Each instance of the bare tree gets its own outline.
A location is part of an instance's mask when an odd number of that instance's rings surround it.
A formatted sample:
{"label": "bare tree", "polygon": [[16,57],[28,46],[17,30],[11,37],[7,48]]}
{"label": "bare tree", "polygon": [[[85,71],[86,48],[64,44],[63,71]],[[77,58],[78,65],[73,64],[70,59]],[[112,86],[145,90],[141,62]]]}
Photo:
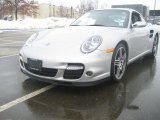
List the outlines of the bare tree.
{"label": "bare tree", "polygon": [[15,15],[16,21],[18,18],[18,13],[27,15],[34,14],[39,14],[36,12],[38,8],[37,6],[33,4],[33,2],[26,0],[3,0],[3,7],[4,8],[0,9],[0,12],[2,12],[6,14],[8,13],[12,14],[13,12]]}
{"label": "bare tree", "polygon": [[99,9],[105,9],[109,6],[108,5],[107,3],[102,3],[104,4],[100,4]]}
{"label": "bare tree", "polygon": [[92,4],[94,9],[98,9],[99,1],[100,0],[92,0]]}
{"label": "bare tree", "polygon": [[86,11],[86,4],[85,0],[80,0],[80,3],[77,8],[79,9],[79,11],[80,15],[84,14]]}
{"label": "bare tree", "polygon": [[4,9],[4,1],[2,0],[0,2],[0,18],[2,18],[4,14],[3,7]]}
{"label": "bare tree", "polygon": [[78,6],[79,11],[80,15],[81,15],[91,10],[97,9],[98,7],[98,5],[99,1],[97,0],[80,0],[80,4]]}
{"label": "bare tree", "polygon": [[61,0],[61,5],[59,6],[60,16],[61,17],[66,17],[67,15],[66,11],[67,13],[66,9],[63,4]]}
{"label": "bare tree", "polygon": [[0,3],[0,18],[5,17],[3,16],[12,14],[12,8],[10,4],[7,4],[5,0],[1,0]]}
{"label": "bare tree", "polygon": [[22,4],[20,8],[19,9],[19,13],[23,15],[34,16],[35,16],[40,13],[37,12],[38,9],[38,6],[37,6],[33,4]]}

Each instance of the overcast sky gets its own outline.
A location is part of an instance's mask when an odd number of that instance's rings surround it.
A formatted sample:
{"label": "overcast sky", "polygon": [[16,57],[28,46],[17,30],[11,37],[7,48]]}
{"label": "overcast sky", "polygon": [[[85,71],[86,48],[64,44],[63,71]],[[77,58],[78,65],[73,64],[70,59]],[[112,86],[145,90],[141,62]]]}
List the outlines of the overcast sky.
{"label": "overcast sky", "polygon": [[[107,8],[110,8],[111,5],[122,4],[142,4],[146,5],[150,7],[150,9],[153,9],[154,7],[154,2],[155,0],[99,0],[100,6],[103,5],[105,5],[106,6],[107,4]],[[75,7],[78,5],[80,0],[37,0],[43,3],[46,2],[51,2],[52,4],[59,5],[63,4],[64,5],[70,7],[72,6]],[[160,9],[160,0],[156,0],[157,1],[156,8],[156,9]]]}

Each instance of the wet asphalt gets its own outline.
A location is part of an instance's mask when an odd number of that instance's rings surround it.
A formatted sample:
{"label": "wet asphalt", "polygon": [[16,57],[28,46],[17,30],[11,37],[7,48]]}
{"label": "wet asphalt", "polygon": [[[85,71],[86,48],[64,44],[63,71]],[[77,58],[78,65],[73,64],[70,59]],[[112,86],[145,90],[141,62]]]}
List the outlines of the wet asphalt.
{"label": "wet asphalt", "polygon": [[13,55],[19,53],[19,50],[25,42],[30,35],[38,31],[39,30],[30,31],[24,30],[20,30],[18,31],[5,31],[2,33],[0,33],[0,57],[4,56]]}
{"label": "wet asphalt", "polygon": [[[128,66],[127,70],[122,82],[118,83],[114,83],[110,81],[107,81],[99,85],[91,87],[69,87],[57,86],[43,93],[23,102],[16,105],[4,111],[0,112],[0,120],[159,120],[160,118],[160,66],[160,52],[158,52],[157,58],[154,60],[147,57],[142,58],[138,60],[132,64]],[[0,106],[1,106],[16,99],[33,92],[39,89],[49,85],[49,84],[42,82],[36,81],[27,77],[21,73],[19,67],[18,56],[17,55],[13,56],[0,58]],[[24,36],[18,39],[23,41],[22,45],[27,37],[28,36],[33,32],[31,32],[26,35],[23,33],[17,33],[10,35],[12,33],[4,33],[3,36],[12,36],[17,40],[16,36]],[[12,54],[7,52],[1,56],[18,54],[18,50],[20,49],[20,44]],[[8,51],[12,51],[13,45],[17,46],[17,43],[14,43],[11,48],[7,45]],[[0,45],[2,37],[0,33]],[[9,39],[5,38],[4,41]],[[0,49],[4,49],[1,46]]]}

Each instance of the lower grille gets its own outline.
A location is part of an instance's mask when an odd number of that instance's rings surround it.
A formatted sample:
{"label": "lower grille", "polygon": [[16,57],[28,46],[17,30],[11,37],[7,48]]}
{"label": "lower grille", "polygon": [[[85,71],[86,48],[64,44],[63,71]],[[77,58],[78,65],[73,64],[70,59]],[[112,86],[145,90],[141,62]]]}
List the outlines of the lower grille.
{"label": "lower grille", "polygon": [[38,75],[49,77],[55,77],[58,71],[57,69],[46,68],[42,68],[41,71],[37,71],[29,68],[28,64],[26,63],[24,63],[25,68],[30,72],[35,74]]}
{"label": "lower grille", "polygon": [[82,64],[76,63],[78,64],[69,64],[69,66],[73,66],[71,65],[76,66],[77,66],[81,67],[82,65],[83,69],[77,70],[70,70],[66,69],[63,76],[64,79],[77,79],[81,78],[82,74],[83,76],[84,70],[84,65]]}

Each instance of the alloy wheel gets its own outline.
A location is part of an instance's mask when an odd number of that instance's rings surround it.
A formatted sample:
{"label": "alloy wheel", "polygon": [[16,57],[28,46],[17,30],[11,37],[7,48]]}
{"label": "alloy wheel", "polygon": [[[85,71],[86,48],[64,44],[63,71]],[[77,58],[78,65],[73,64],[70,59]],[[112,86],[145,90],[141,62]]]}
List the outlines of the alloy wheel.
{"label": "alloy wheel", "polygon": [[119,80],[123,77],[126,67],[126,62],[127,56],[126,51],[124,47],[120,47],[117,51],[114,62],[114,73],[117,80]]}

